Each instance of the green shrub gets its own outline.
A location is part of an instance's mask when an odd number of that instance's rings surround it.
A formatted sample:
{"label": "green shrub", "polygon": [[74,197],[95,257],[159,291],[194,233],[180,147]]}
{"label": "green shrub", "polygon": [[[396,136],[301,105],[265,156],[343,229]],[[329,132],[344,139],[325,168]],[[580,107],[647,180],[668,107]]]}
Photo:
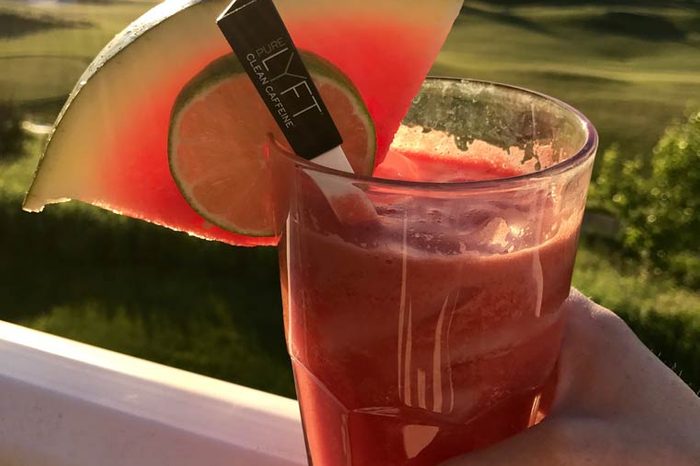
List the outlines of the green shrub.
{"label": "green shrub", "polygon": [[700,250],[700,174],[700,110],[689,117],[685,123],[670,127],[654,150],[649,194],[651,201],[647,210],[646,225],[650,242],[660,251],[671,253]]}
{"label": "green shrub", "polygon": [[671,125],[654,149],[652,159],[647,163],[643,157],[622,158],[620,146],[612,146],[603,154],[597,179],[591,190],[591,206],[606,210],[618,218],[622,224],[619,238],[624,249],[629,254],[639,257],[648,268],[670,270],[682,284],[696,289],[700,288],[700,260],[697,255],[700,250],[700,157],[700,111],[690,115],[684,122]]}

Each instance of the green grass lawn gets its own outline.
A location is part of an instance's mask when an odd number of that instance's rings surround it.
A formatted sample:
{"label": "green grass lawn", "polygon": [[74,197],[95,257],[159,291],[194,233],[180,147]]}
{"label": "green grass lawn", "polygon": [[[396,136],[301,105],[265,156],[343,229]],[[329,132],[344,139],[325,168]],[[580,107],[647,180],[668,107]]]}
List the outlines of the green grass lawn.
{"label": "green grass lawn", "polygon": [[[20,211],[21,199],[29,184],[42,144],[40,138],[30,137],[23,155],[0,162],[0,241],[3,264],[0,277],[8,292],[0,294],[0,318],[164,363],[286,395],[293,395],[293,385],[284,348],[275,250],[233,248],[196,239],[79,204],[51,206],[41,216]],[[700,106],[700,7],[673,7],[663,2],[626,5],[516,6],[500,9],[488,3],[468,3],[434,68],[434,74],[448,74],[507,82],[536,89],[568,101],[588,113],[601,132],[603,147],[619,141],[626,157],[647,157],[668,122],[681,116],[689,105]],[[0,38],[0,69],[11,71],[0,73],[0,101],[9,100],[21,106],[31,120],[51,121],[85,66],[114,33],[153,4],[149,2],[31,4],[18,1],[0,0],[0,26],[11,17],[24,17],[25,33]],[[585,292],[621,314],[648,345],[698,389],[700,385],[700,292],[679,287],[665,274],[646,276],[636,263],[624,260],[609,246],[584,237],[573,282]],[[648,38],[649,18],[658,26]]]}
{"label": "green grass lawn", "polygon": [[[637,2],[631,1],[629,6],[610,7],[605,4],[576,6],[521,6],[502,10],[480,2],[468,2],[433,70],[437,74],[455,75],[510,83],[534,89],[549,94],[572,104],[590,117],[601,133],[601,147],[605,148],[613,142],[619,142],[631,156],[646,156],[670,121],[681,116],[689,106],[700,107],[700,17],[697,9],[668,8],[661,3],[659,7],[634,7]],[[617,22],[628,26],[624,30]]]}
{"label": "green grass lawn", "polygon": [[[122,28],[158,2],[151,1],[126,1],[98,3],[29,3],[24,1],[0,0],[0,28],[7,29],[2,22],[7,23],[20,21],[31,30],[31,34],[21,34],[20,30],[11,38],[0,36],[0,69],[10,69],[10,73],[0,73],[0,101],[8,99],[21,103],[26,107],[39,111],[38,118],[52,122],[63,102],[81,74],[101,48]],[[45,27],[37,30],[28,25],[33,21],[46,23]]]}

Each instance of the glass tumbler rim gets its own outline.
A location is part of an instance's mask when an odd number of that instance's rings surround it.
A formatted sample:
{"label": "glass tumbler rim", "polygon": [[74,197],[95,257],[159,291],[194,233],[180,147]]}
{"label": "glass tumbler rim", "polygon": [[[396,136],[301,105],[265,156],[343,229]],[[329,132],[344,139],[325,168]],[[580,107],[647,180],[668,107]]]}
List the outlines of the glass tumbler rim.
{"label": "glass tumbler rim", "polygon": [[599,137],[596,129],[590,120],[580,111],[566,102],[537,91],[518,86],[492,81],[442,76],[428,76],[425,81],[439,81],[451,83],[470,83],[495,87],[505,91],[526,94],[548,102],[571,114],[580,126],[586,137],[584,142],[574,154],[544,169],[514,176],[484,180],[450,182],[432,181],[417,181],[383,178],[346,172],[332,168],[326,167],[303,158],[285,149],[278,144],[278,150],[300,168],[341,178],[347,182],[356,183],[361,183],[398,188],[406,188],[420,190],[444,191],[477,190],[498,188],[503,189],[518,185],[523,182],[532,181],[550,177],[569,171],[583,164],[595,154],[599,143]]}

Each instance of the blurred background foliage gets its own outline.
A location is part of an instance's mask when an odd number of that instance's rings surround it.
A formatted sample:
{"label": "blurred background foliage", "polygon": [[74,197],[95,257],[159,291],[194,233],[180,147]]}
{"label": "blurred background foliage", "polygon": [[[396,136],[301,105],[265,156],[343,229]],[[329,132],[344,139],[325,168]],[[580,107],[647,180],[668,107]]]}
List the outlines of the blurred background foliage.
{"label": "blurred background foliage", "polygon": [[619,241],[625,253],[640,260],[644,269],[658,276],[665,269],[682,285],[695,289],[700,289],[700,258],[697,253],[700,249],[700,111],[689,114],[686,119],[670,125],[652,152],[652,158],[641,157],[625,158],[623,150],[618,144],[614,144],[603,153],[598,175],[590,196],[589,205],[611,214],[620,220]]}
{"label": "blurred background foliage", "polygon": [[[153,1],[40,1],[0,0],[0,284],[0,318],[107,348],[292,397],[293,384],[283,341],[276,252],[273,248],[244,249],[206,242],[76,203],[49,207],[43,215],[26,214],[19,209],[41,151],[46,132],[83,69],[114,34],[153,5]],[[467,1],[432,73],[501,81],[532,88],[560,98],[583,110],[600,129],[601,143],[574,279],[576,287],[621,315],[645,343],[696,389],[700,389],[700,56],[700,0],[552,1],[501,0],[485,2]]]}

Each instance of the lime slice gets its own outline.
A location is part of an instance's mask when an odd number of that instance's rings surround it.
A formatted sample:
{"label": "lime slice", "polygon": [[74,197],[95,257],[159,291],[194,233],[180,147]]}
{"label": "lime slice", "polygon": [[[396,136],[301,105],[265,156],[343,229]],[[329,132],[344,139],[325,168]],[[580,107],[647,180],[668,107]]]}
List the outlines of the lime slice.
{"label": "lime slice", "polygon": [[[246,74],[232,56],[225,56],[213,62],[184,87],[174,105],[169,132],[168,150],[171,173],[187,202],[203,217],[213,224],[230,231],[249,236],[275,236],[274,178],[265,152],[270,133],[279,141],[285,140]],[[320,57],[304,52],[302,56],[344,140],[343,149],[356,173],[370,174],[374,165],[375,143],[376,139],[373,125],[368,111],[354,86],[341,72]]]}

